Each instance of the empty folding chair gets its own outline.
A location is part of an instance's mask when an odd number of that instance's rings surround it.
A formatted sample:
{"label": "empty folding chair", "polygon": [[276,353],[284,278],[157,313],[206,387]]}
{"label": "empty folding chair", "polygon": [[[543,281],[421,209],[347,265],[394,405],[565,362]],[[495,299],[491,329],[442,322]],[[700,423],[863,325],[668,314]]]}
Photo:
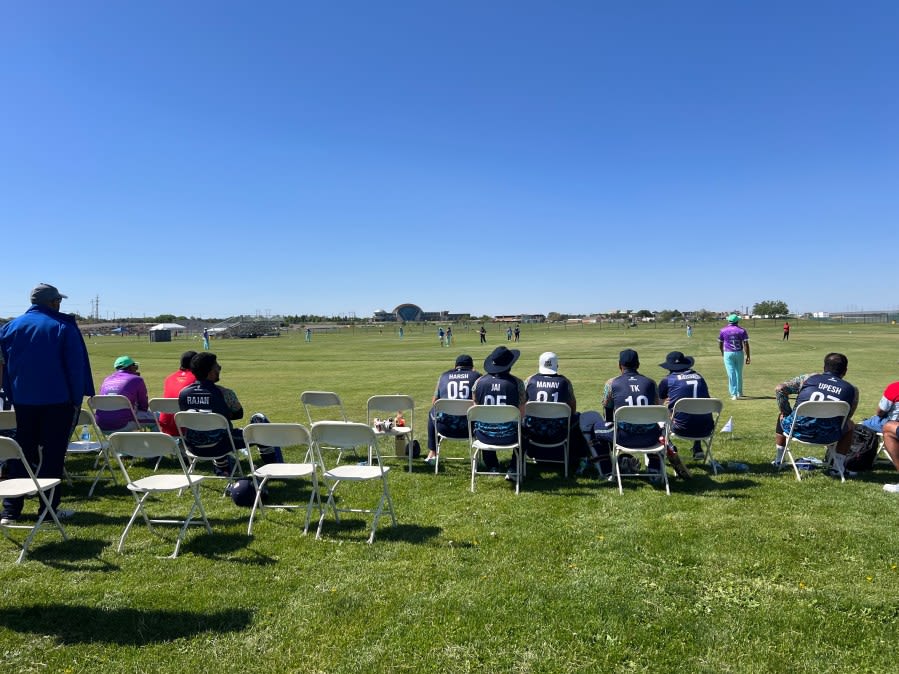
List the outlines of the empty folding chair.
{"label": "empty folding chair", "polygon": [[[388,488],[387,475],[389,467],[383,465],[378,452],[378,445],[374,430],[367,424],[333,421],[324,421],[313,424],[311,432],[316,459],[320,464],[323,471],[323,478],[329,486],[326,507],[334,512],[335,520],[339,522],[339,513],[346,512],[373,513],[371,532],[367,542],[373,542],[379,520],[386,507],[390,515],[393,526],[396,526],[396,519]],[[380,495],[376,508],[361,508],[337,507],[334,495],[339,485],[344,482],[360,482],[380,480],[381,486]],[[325,465],[321,449],[323,447],[345,449],[363,448],[371,459],[367,465],[337,465],[329,469]],[[326,510],[320,514],[316,538],[320,538]]]}
{"label": "empty folding chair", "polygon": [[[670,491],[666,465],[666,455],[669,433],[669,414],[667,406],[661,405],[648,405],[644,406],[623,406],[616,409],[614,414],[612,456],[613,470],[616,476],[620,494],[623,494],[622,476],[638,476],[638,473],[622,473],[618,455],[624,453],[642,455],[647,459],[653,455],[658,456],[660,463],[660,478],[664,484],[666,494],[670,496]],[[622,432],[621,423],[646,426],[657,425],[660,440],[647,447],[632,447],[624,444],[626,435]]]}
{"label": "empty folding chair", "polygon": [[[337,393],[328,391],[303,391],[300,397],[301,403],[307,416],[309,427],[320,421],[331,420],[348,422],[341,399]],[[337,461],[338,465],[342,459],[342,452],[338,452]],[[351,451],[356,459],[360,459],[354,447]]]}
{"label": "empty folding chair", "polygon": [[[114,432],[110,437],[110,450],[115,457],[124,477],[127,489],[134,495],[136,506],[121,536],[117,550],[122,553],[125,540],[138,516],[142,517],[152,533],[154,524],[172,524],[181,526],[171,558],[177,557],[186,532],[197,511],[200,517],[208,533],[212,532],[200,498],[199,484],[205,477],[189,474],[176,440],[167,434],[159,432]],[[185,490],[190,493],[192,502],[185,519],[165,519],[151,518],[145,509],[150,499],[164,493],[177,493],[179,498]],[[181,469],[176,473],[153,473],[147,477],[132,479],[126,458],[155,459],[161,457],[173,458]]]}
{"label": "empty folding chair", "polygon": [[268,508],[290,509],[304,507],[296,504],[266,504],[262,502],[262,495],[270,480],[296,480],[303,479],[311,481],[311,494],[306,506],[306,514],[303,534],[307,533],[310,521],[313,504],[317,502],[321,516],[322,506],[319,491],[318,474],[312,446],[312,440],[308,430],[303,425],[294,423],[253,423],[243,428],[246,446],[255,445],[280,447],[285,455],[296,454],[303,450],[302,461],[275,463],[268,463],[254,468],[253,475],[256,481],[256,494],[248,525],[248,535],[252,535],[254,519],[257,509],[262,513]]}
{"label": "empty folding chair", "polygon": [[22,548],[17,560],[19,564],[25,559],[30,545],[48,514],[64,539],[67,540],[67,535],[54,510],[51,506],[54,490],[62,483],[60,478],[37,478],[19,445],[13,438],[0,436],[0,462],[15,460],[20,461],[26,472],[27,477],[0,479],[0,499],[25,497],[37,495],[42,503],[39,507],[40,514],[33,525],[18,524],[14,523],[0,524],[0,529],[10,541],[9,530],[14,529],[28,530],[28,534],[22,544]]}
{"label": "empty folding chair", "polygon": [[[368,424],[374,428],[376,436],[380,439],[385,437],[393,440],[396,448],[395,454],[407,459],[409,472],[412,472],[413,458],[412,444],[414,437],[414,401],[411,396],[403,395],[376,395],[369,398],[367,402],[367,414]],[[379,427],[375,425],[375,419],[384,416]],[[385,419],[393,419],[392,425]],[[402,420],[402,425],[397,425],[398,420]]]}
{"label": "empty folding chair", "polygon": [[[109,478],[113,484],[117,484],[116,476],[109,458],[108,449],[108,440],[97,425],[94,417],[90,410],[81,409],[72,437],[67,449],[67,456],[94,456],[92,483],[88,493],[88,497],[92,496],[98,483],[103,477],[104,472],[109,472]],[[88,437],[82,437],[86,431]]]}

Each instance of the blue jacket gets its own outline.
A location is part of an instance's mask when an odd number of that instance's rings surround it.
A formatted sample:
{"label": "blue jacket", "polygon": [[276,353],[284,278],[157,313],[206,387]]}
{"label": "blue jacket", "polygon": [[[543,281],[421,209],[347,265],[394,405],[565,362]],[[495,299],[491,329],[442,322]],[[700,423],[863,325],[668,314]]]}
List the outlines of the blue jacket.
{"label": "blue jacket", "polygon": [[94,395],[95,391],[87,350],[81,333],[73,317],[42,305],[32,305],[25,313],[0,327],[0,350],[5,364],[3,370],[3,388],[14,405],[46,405],[67,403],[80,408],[84,397]]}

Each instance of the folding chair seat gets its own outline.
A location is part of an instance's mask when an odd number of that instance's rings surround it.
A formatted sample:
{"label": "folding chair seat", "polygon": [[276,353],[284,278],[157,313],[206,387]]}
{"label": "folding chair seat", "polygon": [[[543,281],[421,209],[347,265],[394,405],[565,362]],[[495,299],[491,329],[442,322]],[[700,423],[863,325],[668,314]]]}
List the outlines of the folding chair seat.
{"label": "folding chair seat", "polygon": [[[433,408],[435,417],[436,453],[434,468],[435,475],[438,471],[443,442],[447,440],[458,440],[465,441],[469,440],[467,421],[467,415],[469,408],[475,403],[470,399],[439,399],[434,402]],[[460,425],[460,432],[456,435],[448,435],[441,433],[436,421],[440,414],[459,418],[464,422]],[[470,457],[466,456],[454,460],[468,461]]]}
{"label": "folding chair seat", "polygon": [[[826,447],[825,458],[825,464],[829,461],[836,448],[838,440],[828,444],[806,442],[793,435],[796,425],[795,421],[800,417],[816,419],[839,419],[840,428],[844,426],[850,411],[850,405],[843,401],[806,401],[799,404],[793,411],[794,422],[787,433],[784,448],[784,456],[790,459],[797,481],[801,481],[801,476],[790,446],[795,443],[808,446],[821,446]],[[845,482],[845,472],[842,465],[836,466],[842,482]]]}
{"label": "folding chair seat", "polygon": [[[126,538],[138,516],[142,517],[152,533],[154,524],[172,524],[181,526],[171,558],[177,558],[186,532],[194,517],[194,513],[198,512],[204,526],[208,533],[212,532],[200,498],[199,485],[205,476],[189,474],[177,442],[172,436],[161,432],[131,432],[115,432],[109,436],[110,449],[117,461],[125,480],[126,486],[135,498],[136,506],[120,538],[117,551],[122,552]],[[184,491],[189,491],[193,500],[185,519],[161,519],[151,518],[146,511],[146,507],[151,498],[167,492],[177,492],[179,498]],[[129,457],[139,459],[174,458],[180,469],[177,473],[153,473],[146,477],[133,479],[125,459]],[[137,472],[132,466],[131,472]]]}
{"label": "folding chair seat", "polygon": [[[564,475],[567,479],[569,472],[570,433],[571,409],[567,403],[543,401],[528,401],[525,406],[524,428],[523,433],[527,446],[545,450],[561,450],[563,458],[559,459],[540,458],[540,462],[553,463],[564,463]],[[555,426],[559,421],[564,422],[565,431],[564,437],[556,442],[539,441],[533,436],[529,436],[528,431],[529,424],[537,427],[543,422],[554,422]]]}
{"label": "folding chair seat", "polygon": [[[717,475],[717,463],[713,460],[712,447],[715,431],[723,406],[722,400],[714,398],[682,398],[677,400],[671,411],[671,417],[670,436],[692,442],[701,442],[705,449],[705,461],[711,466],[713,475]],[[713,423],[708,435],[695,437],[679,433],[674,428],[674,420],[676,414],[702,415],[711,414]]]}
{"label": "folding chair seat", "polygon": [[193,474],[198,463],[205,461],[213,462],[217,459],[230,458],[233,463],[229,475],[217,475],[213,477],[231,480],[237,475],[243,476],[244,474],[228,421],[225,417],[217,413],[196,411],[180,411],[175,414],[175,422],[180,432],[182,447],[189,461],[188,473]]}
{"label": "folding chair seat", "polygon": [[27,477],[7,479],[0,481],[0,499],[25,497],[37,495],[43,504],[39,508],[40,513],[33,525],[19,524],[0,524],[0,528],[7,539],[12,540],[8,530],[15,529],[28,530],[29,532],[21,546],[22,548],[16,563],[20,563],[25,559],[30,545],[48,514],[64,540],[67,540],[67,535],[54,510],[51,505],[55,489],[61,484],[61,478],[37,478],[18,443],[12,438],[0,436],[0,462],[19,460],[27,473]]}
{"label": "folding chair seat", "polygon": [[[377,439],[390,438],[395,441],[395,449],[394,454],[399,457],[407,459],[409,472],[412,472],[413,458],[413,453],[411,445],[414,439],[414,401],[412,397],[405,395],[376,395],[369,398],[367,402],[367,423],[374,428]],[[401,426],[394,425],[389,428],[376,428],[373,420],[381,415],[395,419],[401,415],[405,425]],[[381,458],[387,458],[383,454]]]}
{"label": "folding chair seat", "polygon": [[254,518],[258,508],[261,515],[268,508],[293,509],[304,506],[293,504],[266,504],[262,502],[262,495],[270,480],[280,481],[306,479],[311,480],[311,494],[306,506],[304,536],[308,531],[313,505],[316,501],[321,515],[322,509],[319,488],[317,466],[314,460],[311,435],[305,426],[295,423],[251,423],[243,428],[244,438],[246,445],[278,446],[285,452],[291,447],[293,452],[298,452],[300,448],[306,448],[301,462],[268,463],[254,468],[252,475],[256,483],[256,494],[248,525],[248,535],[252,535]]}
{"label": "folding chair seat", "polygon": [[[669,435],[669,414],[667,406],[661,405],[648,405],[644,406],[622,406],[615,410],[613,427],[612,458],[613,470],[617,478],[619,493],[623,495],[622,477],[646,476],[640,473],[622,473],[618,456],[623,453],[642,455],[648,461],[649,457],[654,455],[659,457],[661,474],[660,478],[663,482],[666,494],[670,496],[670,491],[666,463],[666,453]],[[631,447],[623,444],[620,423],[643,425],[658,425],[661,441],[647,447]]]}
{"label": "folding chair seat", "polygon": [[[474,404],[467,410],[470,451],[471,473],[471,493],[475,492],[475,479],[477,475],[490,475],[494,476],[498,474],[484,470],[478,470],[478,461],[483,451],[511,451],[516,462],[515,483],[515,493],[519,494],[524,467],[521,434],[520,412],[518,408],[510,405],[480,405]],[[492,444],[481,441],[476,436],[475,429],[477,423],[498,424],[514,424],[516,429],[515,440],[509,444]]]}
{"label": "folding chair seat", "polygon": [[[91,411],[83,409],[79,411],[79,416],[67,449],[67,456],[79,456],[90,455],[94,457],[93,469],[95,473],[87,497],[92,497],[96,487],[105,472],[109,472],[109,478],[114,484],[118,484],[108,453],[108,440],[104,433],[100,430]],[[86,427],[92,439],[86,440],[81,439],[82,430]],[[69,482],[73,479],[66,469]]]}
{"label": "folding chair seat", "polygon": [[[387,476],[389,469],[380,459],[377,439],[374,431],[368,424],[334,421],[324,421],[313,424],[311,434],[316,458],[322,469],[324,482],[329,485],[326,507],[334,512],[335,520],[339,522],[339,512],[373,513],[371,532],[367,542],[373,542],[379,520],[386,506],[391,518],[393,527],[397,523],[393,506],[388,487]],[[381,480],[381,492],[376,508],[338,508],[334,496],[337,487],[344,482],[361,482]],[[329,469],[325,467],[322,451],[322,447],[327,448],[347,449],[364,448],[370,458],[368,465],[337,465]],[[321,511],[316,537],[320,538],[326,510]]]}

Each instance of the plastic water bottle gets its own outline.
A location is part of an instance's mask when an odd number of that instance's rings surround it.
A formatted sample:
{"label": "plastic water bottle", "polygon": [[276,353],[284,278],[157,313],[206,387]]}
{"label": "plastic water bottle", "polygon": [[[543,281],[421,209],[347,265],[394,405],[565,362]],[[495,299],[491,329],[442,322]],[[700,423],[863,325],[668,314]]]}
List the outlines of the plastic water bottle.
{"label": "plastic water bottle", "polygon": [[80,437],[82,442],[91,442],[91,435],[87,424],[82,426]]}

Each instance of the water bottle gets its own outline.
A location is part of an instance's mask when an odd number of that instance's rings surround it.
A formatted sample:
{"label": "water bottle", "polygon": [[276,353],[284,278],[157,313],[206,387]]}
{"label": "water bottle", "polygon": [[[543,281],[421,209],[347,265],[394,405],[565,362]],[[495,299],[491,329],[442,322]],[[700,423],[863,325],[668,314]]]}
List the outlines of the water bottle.
{"label": "water bottle", "polygon": [[87,424],[82,426],[80,437],[81,442],[91,442],[91,435]]}

